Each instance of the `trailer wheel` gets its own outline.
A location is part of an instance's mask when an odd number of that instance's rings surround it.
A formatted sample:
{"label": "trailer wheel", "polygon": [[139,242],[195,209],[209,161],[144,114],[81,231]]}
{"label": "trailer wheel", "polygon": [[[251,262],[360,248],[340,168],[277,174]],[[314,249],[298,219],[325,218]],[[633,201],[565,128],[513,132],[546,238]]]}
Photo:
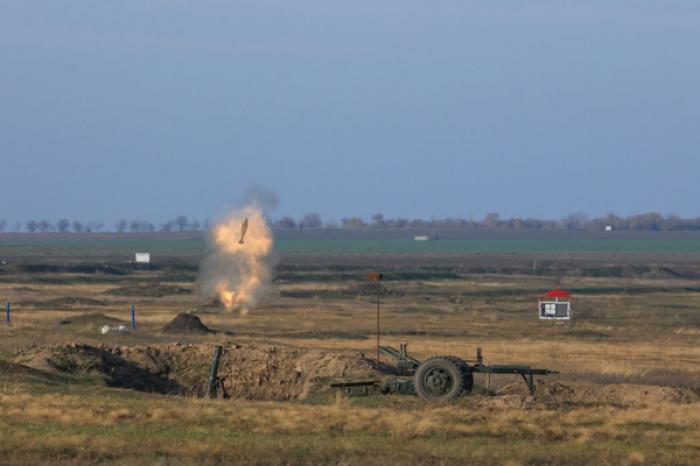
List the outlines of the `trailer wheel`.
{"label": "trailer wheel", "polygon": [[425,361],[417,368],[414,379],[415,388],[418,395],[423,399],[427,401],[451,401],[457,398],[466,390],[470,391],[473,383],[473,378],[465,362],[455,357],[449,356],[438,356],[430,358]]}
{"label": "trailer wheel", "polygon": [[463,373],[464,380],[464,384],[463,393],[469,394],[472,391],[474,383],[474,379],[472,371],[470,370],[467,362],[457,357],[453,356],[445,356],[445,357],[455,362],[459,366]]}

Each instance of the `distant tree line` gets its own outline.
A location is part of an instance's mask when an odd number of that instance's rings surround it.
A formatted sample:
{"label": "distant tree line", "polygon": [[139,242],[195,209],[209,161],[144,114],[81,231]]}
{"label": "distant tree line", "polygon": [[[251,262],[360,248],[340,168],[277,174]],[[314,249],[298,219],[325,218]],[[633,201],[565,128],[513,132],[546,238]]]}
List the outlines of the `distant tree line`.
{"label": "distant tree line", "polygon": [[208,220],[205,220],[203,223],[195,219],[190,219],[186,216],[180,215],[159,225],[147,221],[120,219],[115,225],[115,231],[120,232],[150,232],[159,231],[164,232],[181,231],[199,231],[207,228]]}
{"label": "distant tree line", "polygon": [[[585,231],[605,230],[608,226],[614,230],[637,231],[700,231],[700,218],[684,218],[674,215],[664,215],[652,212],[624,217],[613,214],[609,214],[603,217],[589,219],[585,214],[572,214],[560,220],[548,220],[518,217],[503,219],[496,213],[489,213],[480,220],[460,218],[430,219],[386,218],[381,214],[375,214],[366,220],[361,217],[344,217],[339,222],[331,221],[324,222],[319,214],[315,213],[306,214],[297,220],[288,216],[269,221],[273,228],[278,230],[339,229],[357,230],[368,229],[381,229],[502,230]],[[209,220],[200,221],[181,215],[160,224],[142,220],[133,220],[121,219],[111,226],[101,222],[88,222],[72,221],[66,218],[59,219],[55,223],[45,219],[20,222],[10,226],[6,220],[0,219],[0,232],[59,233],[126,232],[169,232],[200,231],[209,229]]]}
{"label": "distant tree line", "polygon": [[54,223],[46,219],[38,220],[31,220],[24,222],[18,222],[11,227],[5,219],[0,219],[0,233],[9,232],[52,233],[72,233],[115,232],[147,232],[198,231],[208,228],[208,220],[201,222],[195,219],[190,219],[186,216],[181,215],[160,224],[142,220],[134,220],[120,219],[112,227],[102,222],[90,222],[72,221],[66,218],[61,218]]}
{"label": "distant tree line", "polygon": [[603,217],[589,219],[585,214],[572,214],[560,220],[548,220],[518,217],[503,219],[496,213],[489,213],[480,220],[460,218],[430,219],[386,218],[380,213],[373,215],[367,220],[361,217],[346,217],[337,222],[323,222],[319,214],[307,214],[297,222],[292,217],[284,217],[274,222],[273,227],[277,229],[307,229],[311,228],[348,229],[424,229],[457,230],[461,229],[482,230],[520,230],[589,231],[604,230],[608,227],[614,230],[641,231],[700,231],[700,218],[684,218],[674,215],[664,215],[652,212],[624,217],[613,214],[609,214]]}

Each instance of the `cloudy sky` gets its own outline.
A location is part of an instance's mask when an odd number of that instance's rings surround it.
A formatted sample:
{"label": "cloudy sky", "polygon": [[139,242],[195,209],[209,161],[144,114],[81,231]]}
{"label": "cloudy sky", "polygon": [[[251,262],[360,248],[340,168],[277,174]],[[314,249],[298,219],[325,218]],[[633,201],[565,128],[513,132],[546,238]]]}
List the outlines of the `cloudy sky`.
{"label": "cloudy sky", "polygon": [[700,188],[700,3],[694,0],[508,1],[308,1],[226,0],[51,1],[1,0],[0,13],[0,217],[15,221],[38,217],[112,221],[122,216],[160,221],[181,213],[200,218],[215,215],[252,185],[267,185],[280,196],[277,216],[318,212],[327,219],[381,212],[388,216],[428,217],[501,215],[558,218],[573,212],[627,214],[651,210],[697,217]]}

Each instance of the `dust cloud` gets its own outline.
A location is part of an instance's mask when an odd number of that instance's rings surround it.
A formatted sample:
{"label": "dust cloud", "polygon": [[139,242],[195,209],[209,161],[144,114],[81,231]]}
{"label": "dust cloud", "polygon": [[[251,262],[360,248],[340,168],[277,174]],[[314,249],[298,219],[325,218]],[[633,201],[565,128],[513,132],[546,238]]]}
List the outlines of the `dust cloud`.
{"label": "dust cloud", "polygon": [[256,187],[246,193],[248,204],[242,208],[234,209],[213,225],[208,238],[210,252],[201,265],[198,279],[200,292],[206,297],[215,297],[230,311],[236,310],[245,314],[257,304],[258,300],[271,289],[272,265],[271,255],[274,239],[264,214],[264,209],[275,208],[277,201],[276,195],[266,188]]}

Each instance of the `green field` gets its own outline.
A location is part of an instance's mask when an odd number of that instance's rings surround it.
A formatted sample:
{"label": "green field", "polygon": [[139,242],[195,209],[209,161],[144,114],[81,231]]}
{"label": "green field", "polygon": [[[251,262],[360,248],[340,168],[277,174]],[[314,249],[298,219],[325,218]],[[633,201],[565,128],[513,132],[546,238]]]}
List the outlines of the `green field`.
{"label": "green field", "polygon": [[665,252],[674,253],[681,252],[696,253],[700,252],[700,241],[611,240],[495,240],[447,240],[433,241],[393,240],[281,240],[276,244],[280,253],[342,253],[353,254],[374,253],[445,254],[514,253],[546,252],[559,253],[564,252],[579,253],[602,252],[619,252],[623,253],[636,252]]}
{"label": "green field", "polygon": [[[700,253],[700,235],[684,235],[679,237],[665,234],[630,235],[622,234],[610,239],[595,237],[588,238],[577,235],[548,237],[523,233],[520,238],[511,236],[490,238],[482,237],[421,242],[389,234],[386,240],[375,236],[359,237],[333,237],[327,238],[311,233],[306,237],[299,235],[277,238],[275,248],[278,255],[363,255],[402,254],[424,256],[476,255],[485,254],[521,254],[525,255],[570,254],[658,254],[682,257]],[[80,256],[84,255],[129,256],[136,251],[148,251],[166,256],[198,256],[205,252],[207,245],[205,239],[198,235],[84,235],[78,236],[8,235],[0,238],[0,257],[5,258],[15,256]]]}

